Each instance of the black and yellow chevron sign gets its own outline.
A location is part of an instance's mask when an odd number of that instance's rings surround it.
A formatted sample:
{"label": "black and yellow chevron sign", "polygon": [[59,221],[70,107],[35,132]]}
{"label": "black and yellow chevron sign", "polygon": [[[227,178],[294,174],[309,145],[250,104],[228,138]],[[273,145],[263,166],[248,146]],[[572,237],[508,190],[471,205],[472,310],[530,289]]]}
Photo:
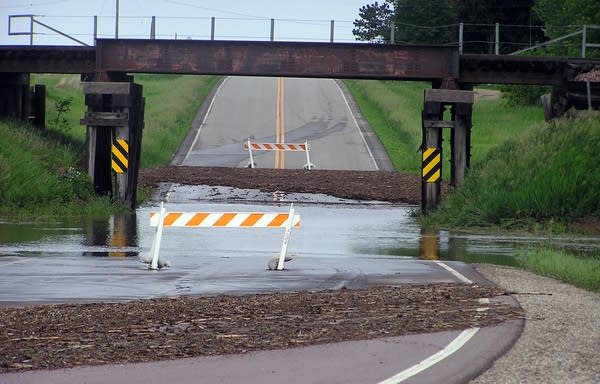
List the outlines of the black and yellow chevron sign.
{"label": "black and yellow chevron sign", "polygon": [[434,183],[441,179],[441,153],[440,148],[430,147],[423,150],[422,161],[422,176],[423,180],[427,183]]}
{"label": "black and yellow chevron sign", "polygon": [[128,152],[129,150],[128,143],[125,139],[121,138],[117,138],[113,141],[112,148],[112,168],[116,173],[121,174],[127,171],[128,165]]}

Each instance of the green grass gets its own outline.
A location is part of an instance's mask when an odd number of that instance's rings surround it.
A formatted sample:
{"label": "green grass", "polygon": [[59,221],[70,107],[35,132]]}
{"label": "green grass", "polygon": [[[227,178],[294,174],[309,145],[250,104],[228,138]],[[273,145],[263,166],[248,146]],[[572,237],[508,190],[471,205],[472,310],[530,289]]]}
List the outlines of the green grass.
{"label": "green grass", "polygon": [[72,146],[66,145],[56,138],[33,128],[28,124],[12,121],[0,121],[0,213],[6,214],[18,212],[35,211],[39,213],[61,214],[74,211],[86,214],[100,214],[115,209],[108,200],[94,196],[90,178],[78,168],[80,150]]}
{"label": "green grass", "polygon": [[417,152],[421,144],[421,114],[423,94],[426,84],[422,83],[408,82],[353,80],[347,80],[346,83],[358,104],[364,117],[371,125],[382,142],[396,170],[400,172],[418,173],[420,168],[420,156]]}
{"label": "green grass", "polygon": [[508,141],[489,152],[485,159],[471,170],[463,186],[456,190],[428,220],[443,226],[458,227],[487,226],[498,226],[502,228],[530,227],[532,223],[547,222],[569,223],[585,217],[600,218],[600,141],[600,117],[595,113],[576,119],[563,119],[547,124],[541,124],[526,133]]}
{"label": "green grass", "polygon": [[[107,214],[124,208],[112,205],[108,199],[94,196],[90,180],[85,173],[83,161],[86,128],[79,123],[86,109],[81,85],[78,76],[70,75],[32,75],[32,83],[42,83],[47,85],[47,104],[46,131],[39,131],[26,124],[10,121],[0,121],[0,214],[7,215],[34,213],[39,214],[82,214],[86,215]],[[188,131],[196,111],[219,78],[214,76],[136,75],[135,81],[143,85],[146,101],[141,163],[142,167],[161,166],[168,163]],[[59,113],[56,106],[68,99],[68,108]]]}
{"label": "green grass", "polygon": [[[218,76],[156,75],[147,75],[141,74],[134,77],[135,82],[143,86],[143,95],[145,99],[145,123],[142,142],[141,167],[163,166],[168,163],[176,151],[189,129],[196,112],[206,96],[218,81]],[[85,139],[86,128],[79,123],[86,109],[81,84],[77,75],[55,75],[48,74],[33,76],[32,82],[47,84],[47,116],[46,121],[49,129],[62,132],[73,144],[83,146]],[[53,123],[57,118],[56,102],[68,98],[72,99],[70,111],[65,115],[67,122],[67,127],[59,127]]]}
{"label": "green grass", "polygon": [[516,255],[521,266],[538,274],[554,278],[573,285],[586,289],[596,291],[600,291],[600,257],[579,257],[561,250],[543,249],[530,249],[521,251]]}

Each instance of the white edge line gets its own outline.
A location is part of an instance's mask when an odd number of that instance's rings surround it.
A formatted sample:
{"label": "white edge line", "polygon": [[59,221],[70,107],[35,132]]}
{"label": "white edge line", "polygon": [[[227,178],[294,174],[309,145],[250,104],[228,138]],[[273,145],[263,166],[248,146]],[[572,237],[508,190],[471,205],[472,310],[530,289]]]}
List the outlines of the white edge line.
{"label": "white edge line", "polygon": [[375,169],[375,170],[379,170],[379,168],[371,150],[364,136],[348,102],[346,97],[337,81],[333,80],[338,89],[341,94],[344,101],[346,105],[354,123],[358,131],[367,150],[369,155],[373,162]]}
{"label": "white edge line", "polygon": [[441,261],[435,260],[434,262],[439,265],[443,268],[445,269],[461,281],[467,284],[473,284],[473,281],[472,281],[457,271]]}
{"label": "white edge line", "polygon": [[435,354],[407,369],[385,380],[378,383],[379,384],[395,384],[400,383],[413,376],[427,369],[442,360],[448,357],[457,351],[463,346],[478,332],[479,328],[472,328],[465,330],[444,348]]}
{"label": "white edge line", "polygon": [[226,77],[222,83],[219,86],[215,92],[210,103],[205,115],[200,125],[197,130],[197,132],[191,145],[182,162],[182,164],[186,162],[198,139],[200,134],[211,111],[213,107],[215,100],[221,89],[230,77]]}

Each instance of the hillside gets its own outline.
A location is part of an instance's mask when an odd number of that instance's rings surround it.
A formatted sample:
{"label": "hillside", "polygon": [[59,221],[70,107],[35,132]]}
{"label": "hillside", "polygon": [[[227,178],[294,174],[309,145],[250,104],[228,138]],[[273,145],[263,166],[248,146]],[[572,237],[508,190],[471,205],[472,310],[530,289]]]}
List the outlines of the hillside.
{"label": "hillside", "polygon": [[433,216],[432,222],[455,227],[478,226],[493,226],[511,227],[534,222],[551,222],[568,223],[584,221],[596,221],[600,219],[600,136],[600,115],[596,112],[577,118],[566,118],[539,125],[521,135],[509,140],[490,151],[483,160],[472,168],[463,186],[455,191],[442,205],[441,210]]}

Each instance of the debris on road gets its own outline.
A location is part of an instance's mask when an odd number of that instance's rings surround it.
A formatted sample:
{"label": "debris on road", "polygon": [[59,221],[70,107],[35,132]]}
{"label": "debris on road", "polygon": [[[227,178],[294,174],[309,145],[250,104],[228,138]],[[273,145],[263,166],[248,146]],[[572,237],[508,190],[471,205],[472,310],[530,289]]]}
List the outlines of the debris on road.
{"label": "debris on road", "polygon": [[427,285],[377,286],[360,290],[343,289],[338,291],[302,292],[247,295],[241,296],[178,297],[114,303],[43,305],[0,309],[0,372],[62,368],[86,365],[139,362],[199,356],[230,354],[328,343],[478,327],[492,326],[511,319],[523,318],[521,308],[493,300],[486,311],[481,311],[479,298],[492,298],[508,294],[499,288],[477,285],[433,284]]}

